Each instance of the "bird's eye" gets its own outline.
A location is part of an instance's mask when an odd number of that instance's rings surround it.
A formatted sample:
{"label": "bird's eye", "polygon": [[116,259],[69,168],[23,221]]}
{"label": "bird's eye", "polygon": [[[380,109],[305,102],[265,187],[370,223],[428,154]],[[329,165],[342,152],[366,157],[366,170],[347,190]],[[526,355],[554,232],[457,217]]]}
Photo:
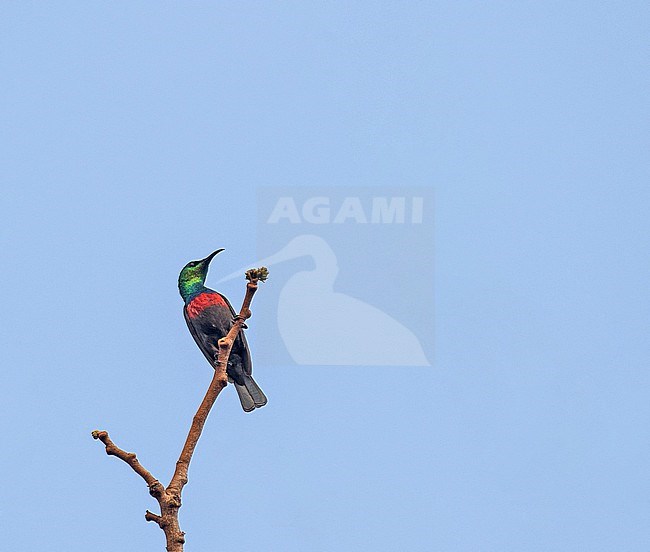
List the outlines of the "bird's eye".
{"label": "bird's eye", "polygon": [[188,267],[195,267],[198,263],[194,261],[189,263],[188,262]]}

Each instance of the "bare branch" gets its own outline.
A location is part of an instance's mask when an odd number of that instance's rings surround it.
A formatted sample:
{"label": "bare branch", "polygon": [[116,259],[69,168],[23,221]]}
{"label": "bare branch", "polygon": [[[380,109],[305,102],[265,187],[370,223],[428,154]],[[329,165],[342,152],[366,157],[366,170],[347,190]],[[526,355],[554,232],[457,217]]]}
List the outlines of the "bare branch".
{"label": "bare branch", "polygon": [[168,486],[168,490],[174,490],[180,494],[187,483],[187,474],[192,457],[208,415],[221,390],[227,385],[228,381],[226,372],[228,359],[235,340],[245,321],[251,316],[250,305],[257,288],[257,282],[266,280],[268,273],[267,268],[250,269],[245,275],[248,281],[246,293],[240,312],[235,318],[232,326],[226,337],[219,340],[218,345],[219,349],[215,371],[212,380],[204,398],[195,415],[185,443],[177,462],[174,474]]}
{"label": "bare branch", "polygon": [[195,449],[210,411],[222,389],[227,386],[227,363],[235,340],[247,319],[251,316],[250,305],[257,288],[258,281],[265,281],[269,271],[263,267],[258,269],[251,269],[245,274],[248,281],[245,297],[240,312],[235,318],[229,333],[218,342],[217,366],[207,391],[194,417],[186,440],[177,462],[174,474],[169,484],[166,488],[147,470],[139,462],[135,453],[127,452],[116,446],[110,438],[108,432],[96,430],[92,432],[93,438],[102,442],[108,455],[115,456],[127,463],[148,485],[150,494],[158,501],[161,511],[159,515],[146,510],[145,521],[154,522],[165,532],[167,552],[182,552],[186,534],[180,529],[178,518],[182,491],[188,480],[188,469]]}
{"label": "bare branch", "polygon": [[150,489],[159,483],[151,473],[141,465],[137,458],[135,453],[126,452],[115,445],[113,441],[110,438],[108,432],[104,431],[94,430],[92,433],[92,437],[99,440],[104,444],[107,455],[115,456],[127,463],[133,470],[145,480]]}

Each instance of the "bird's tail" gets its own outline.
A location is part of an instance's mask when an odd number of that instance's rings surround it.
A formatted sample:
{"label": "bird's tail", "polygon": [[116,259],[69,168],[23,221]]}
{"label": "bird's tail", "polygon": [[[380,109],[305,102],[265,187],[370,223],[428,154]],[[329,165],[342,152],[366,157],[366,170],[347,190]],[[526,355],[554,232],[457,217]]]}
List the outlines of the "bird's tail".
{"label": "bird's tail", "polygon": [[261,389],[250,375],[244,374],[240,383],[236,381],[233,382],[237,391],[242,407],[245,412],[249,412],[255,409],[266,405],[267,399]]}

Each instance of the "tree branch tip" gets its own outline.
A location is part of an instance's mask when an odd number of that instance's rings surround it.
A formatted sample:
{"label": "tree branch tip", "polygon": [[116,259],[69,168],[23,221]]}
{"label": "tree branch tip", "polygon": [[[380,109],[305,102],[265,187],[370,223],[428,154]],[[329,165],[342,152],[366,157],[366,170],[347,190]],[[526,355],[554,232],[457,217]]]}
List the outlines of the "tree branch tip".
{"label": "tree branch tip", "polygon": [[267,280],[269,272],[266,267],[262,267],[258,268],[252,269],[246,271],[246,279],[250,282],[255,284],[258,280],[263,282]]}
{"label": "tree branch tip", "polygon": [[106,431],[102,430],[92,430],[91,434],[94,440],[105,438],[108,434]]}

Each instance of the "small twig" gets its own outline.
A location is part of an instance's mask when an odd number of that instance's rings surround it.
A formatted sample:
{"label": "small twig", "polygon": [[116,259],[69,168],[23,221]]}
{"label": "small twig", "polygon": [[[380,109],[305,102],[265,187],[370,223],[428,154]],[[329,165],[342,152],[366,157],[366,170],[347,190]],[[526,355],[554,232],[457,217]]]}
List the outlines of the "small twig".
{"label": "small twig", "polygon": [[235,318],[228,334],[218,342],[219,349],[216,367],[209,387],[194,417],[186,440],[177,462],[174,474],[169,484],[166,488],[147,470],[141,465],[134,453],[126,452],[115,445],[106,431],[92,431],[93,438],[99,440],[105,445],[106,453],[122,460],[144,479],[148,486],[150,494],[158,501],[161,511],[159,515],[146,510],[145,521],[154,522],[165,532],[168,552],[182,552],[185,539],[178,522],[178,511],[181,506],[181,493],[188,480],[188,469],[195,449],[210,411],[222,389],[227,386],[227,362],[235,340],[245,321],[251,316],[250,305],[257,288],[258,281],[265,281],[268,276],[268,269],[263,268],[247,270],[246,277],[248,281],[246,293],[240,312]]}
{"label": "small twig", "polygon": [[149,511],[150,510],[146,510],[145,516],[145,520],[149,522],[154,522],[158,524],[158,525],[162,527],[162,517]]}
{"label": "small twig", "polygon": [[108,455],[115,456],[127,463],[136,473],[142,477],[150,488],[158,482],[154,476],[140,464],[135,453],[126,452],[115,445],[109,436],[108,432],[96,430],[92,432],[92,437],[101,441],[105,446],[106,454]]}

